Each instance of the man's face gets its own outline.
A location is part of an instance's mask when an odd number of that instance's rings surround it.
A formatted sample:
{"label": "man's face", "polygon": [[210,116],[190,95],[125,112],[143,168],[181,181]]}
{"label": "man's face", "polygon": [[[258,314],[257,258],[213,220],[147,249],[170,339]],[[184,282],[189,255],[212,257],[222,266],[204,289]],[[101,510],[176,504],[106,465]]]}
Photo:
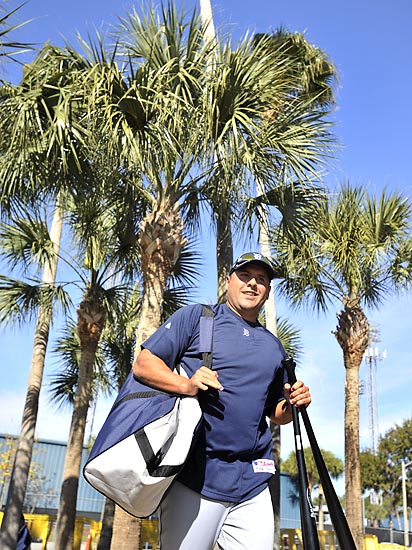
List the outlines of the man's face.
{"label": "man's face", "polygon": [[249,321],[255,321],[261,308],[269,296],[270,288],[270,281],[266,270],[258,264],[252,263],[238,269],[232,275],[227,277],[226,281],[227,299],[227,305],[236,313]]}

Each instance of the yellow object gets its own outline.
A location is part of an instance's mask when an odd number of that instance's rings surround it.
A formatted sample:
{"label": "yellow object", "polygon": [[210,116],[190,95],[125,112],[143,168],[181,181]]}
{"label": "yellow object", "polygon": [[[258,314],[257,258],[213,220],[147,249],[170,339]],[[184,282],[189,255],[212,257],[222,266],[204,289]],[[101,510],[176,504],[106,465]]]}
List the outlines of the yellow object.
{"label": "yellow object", "polygon": [[[94,550],[97,546],[101,530],[101,522],[96,521],[89,518],[78,516],[75,523],[74,540],[73,550],[81,550],[82,542],[85,542],[87,550]],[[47,550],[47,543],[53,541],[54,531],[57,517],[53,515],[39,514],[25,514],[25,518],[32,538],[42,540],[41,550]],[[141,522],[141,548],[147,543],[152,545],[153,550],[158,550],[159,528],[159,524],[157,519],[143,519]],[[300,529],[281,529],[281,550],[303,550],[302,534]],[[405,546],[401,546],[396,544],[385,543],[379,544],[377,537],[371,534],[365,534],[364,539],[363,550],[407,550]],[[335,548],[338,542],[335,533],[329,530],[318,531],[319,542],[321,550],[327,550],[331,548]],[[0,512],[0,525],[3,518],[3,512]]]}

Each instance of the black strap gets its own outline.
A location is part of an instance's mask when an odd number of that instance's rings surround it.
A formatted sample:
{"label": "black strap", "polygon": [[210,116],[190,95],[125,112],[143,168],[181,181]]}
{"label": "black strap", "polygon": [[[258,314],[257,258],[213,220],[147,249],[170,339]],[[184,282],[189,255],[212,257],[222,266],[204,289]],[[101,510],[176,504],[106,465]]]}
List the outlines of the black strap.
{"label": "black strap", "polygon": [[[199,350],[202,354],[202,364],[212,369],[212,355],[213,333],[213,321],[214,313],[212,307],[209,305],[202,304],[202,313],[200,318],[199,339]],[[164,394],[169,395],[178,395],[154,389],[149,391],[149,389],[145,391],[135,392],[126,395],[120,400],[113,404],[112,411],[125,402],[130,400],[142,398],[150,398],[155,396]],[[175,367],[179,372],[179,364]]]}
{"label": "black strap", "polygon": [[153,477],[169,477],[177,475],[182,468],[182,465],[160,465],[171,445],[174,438],[174,434],[166,441],[156,454],[154,453],[150,442],[143,428],[133,434],[141,451],[143,457],[146,463],[148,473]]}
{"label": "black strap", "polygon": [[[173,441],[175,435],[174,432],[162,446],[156,454],[155,454],[143,427],[134,434],[135,438],[145,460],[149,474],[153,477],[167,477],[175,475],[180,471],[182,465],[177,466],[161,465],[161,463],[168,451]],[[202,305],[202,313],[200,318],[199,339],[199,350],[202,354],[203,365],[212,368],[213,321],[214,313],[211,306],[207,305]],[[148,398],[151,392],[147,392]]]}
{"label": "black strap", "polygon": [[214,314],[213,310],[211,306],[203,304],[202,307],[202,314],[200,318],[199,341],[199,350],[202,354],[202,364],[208,368],[212,368],[212,364],[213,334],[213,320]]}

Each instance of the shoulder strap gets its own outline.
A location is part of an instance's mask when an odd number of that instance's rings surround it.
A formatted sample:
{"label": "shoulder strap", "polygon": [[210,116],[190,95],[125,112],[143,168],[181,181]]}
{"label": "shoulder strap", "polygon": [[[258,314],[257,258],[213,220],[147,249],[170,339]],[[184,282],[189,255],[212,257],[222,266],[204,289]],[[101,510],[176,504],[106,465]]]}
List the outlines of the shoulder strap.
{"label": "shoulder strap", "polygon": [[213,321],[214,313],[211,306],[203,304],[202,307],[202,313],[200,319],[199,346],[199,350],[202,354],[202,364],[207,367],[212,369],[212,360],[213,338]]}

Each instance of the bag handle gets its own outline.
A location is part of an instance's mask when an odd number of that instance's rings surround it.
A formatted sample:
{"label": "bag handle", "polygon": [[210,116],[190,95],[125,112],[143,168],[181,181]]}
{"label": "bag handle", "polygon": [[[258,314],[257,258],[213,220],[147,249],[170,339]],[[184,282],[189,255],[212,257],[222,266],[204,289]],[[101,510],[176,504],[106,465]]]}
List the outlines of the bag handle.
{"label": "bag handle", "polygon": [[211,369],[212,367],[213,334],[213,321],[214,313],[212,308],[210,305],[202,304],[202,313],[200,319],[199,346],[199,350],[202,354],[202,361],[203,365]]}
{"label": "bag handle", "polygon": [[[202,354],[202,364],[208,368],[212,368],[212,355],[213,333],[213,321],[214,313],[212,307],[209,305],[202,304],[202,311],[200,319],[199,336],[199,350]],[[166,394],[168,393],[161,390],[149,389],[144,391],[130,393],[126,395],[121,399],[115,402],[111,410],[113,410],[126,401],[141,398],[150,398],[156,395],[162,394]],[[176,367],[177,372],[181,372],[179,363]],[[133,374],[129,372],[129,376],[133,376]]]}

